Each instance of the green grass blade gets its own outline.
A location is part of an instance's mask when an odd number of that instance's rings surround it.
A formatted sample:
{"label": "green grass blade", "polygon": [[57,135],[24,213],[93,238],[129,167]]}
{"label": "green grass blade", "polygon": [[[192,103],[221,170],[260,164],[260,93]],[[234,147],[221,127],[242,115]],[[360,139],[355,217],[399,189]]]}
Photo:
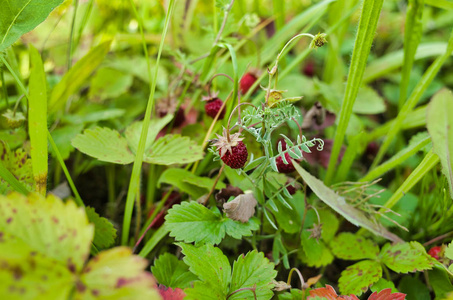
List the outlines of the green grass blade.
{"label": "green grass blade", "polygon": [[328,169],[325,180],[328,186],[333,177],[337,160],[344,140],[346,131],[352,112],[353,105],[357,96],[365,69],[367,60],[375,34],[376,29],[383,2],[383,0],[364,0],[352,56],[345,93],[340,113],[338,125],[334,139],[334,143],[330,157]]}
{"label": "green grass blade", "polygon": [[165,224],[164,225],[160,227],[146,243],[142,250],[140,251],[138,255],[144,257],[146,257],[155,247],[170,231]]}
{"label": "green grass blade", "polygon": [[413,143],[410,143],[407,147],[400,151],[391,158],[384,163],[371,170],[371,171],[359,181],[363,182],[370,181],[378,177],[402,164],[403,162],[416,153],[431,142],[429,136],[427,136],[420,140]]}
{"label": "green grass blade", "polygon": [[47,136],[48,140],[51,145],[58,161],[65,175],[69,185],[75,197],[75,202],[76,202],[78,206],[84,207],[85,206],[77,190],[69,172],[69,171],[66,166],[60,152],[51,135],[49,131],[47,129]]}
{"label": "green grass blade", "polygon": [[453,2],[452,2],[448,0],[426,0],[425,2],[426,4],[431,6],[440,8],[448,10],[453,10]]}
{"label": "green grass blade", "polygon": [[15,176],[0,162],[0,177],[4,179],[12,188],[18,192],[23,194],[26,195],[30,192],[29,191],[21,182],[17,180]]}
{"label": "green grass blade", "polygon": [[156,86],[160,60],[163,49],[166,34],[168,30],[170,20],[175,4],[176,0],[170,0],[165,20],[165,24],[163,30],[155,66],[153,79],[151,84],[151,88],[144,119],[139,144],[134,162],[127,195],[125,208],[121,241],[122,245],[126,245],[128,243],[128,239],[135,197],[139,187],[141,169],[143,161],[143,157],[145,149],[146,139],[152,112],[154,105],[154,97]]}
{"label": "green grass blade", "polygon": [[409,82],[415,55],[416,51],[421,39],[423,31],[423,25],[422,21],[424,5],[424,0],[410,0],[407,10],[404,37],[404,59],[402,71],[402,76],[400,85],[399,106],[400,110],[403,105],[406,99]]}
{"label": "green grass blade", "polygon": [[384,207],[379,211],[383,212],[387,210],[385,208],[390,209],[403,197],[405,193],[409,192],[412,187],[417,183],[434,167],[438,164],[440,160],[438,156],[431,150],[424,158],[414,171],[410,174],[404,182],[384,205]]}
{"label": "green grass blade", "polygon": [[386,138],[381,146],[377,155],[371,167],[371,169],[375,167],[382,159],[396,135],[400,132],[403,122],[406,118],[409,113],[415,106],[421,97],[435,77],[442,66],[445,62],[450,56],[453,50],[453,31],[452,31],[449,39],[447,48],[445,53],[437,58],[431,65],[428,69],[424,74],[420,80],[407,101],[404,105],[396,118],[394,123],[391,129],[387,134]]}
{"label": "green grass blade", "polygon": [[29,99],[28,122],[28,127],[30,140],[33,175],[35,180],[36,191],[44,195],[46,194],[46,190],[48,167],[47,129],[47,83],[42,60],[38,51],[30,44],[30,52],[31,70],[29,84]]}
{"label": "green grass blade", "polygon": [[[404,50],[398,50],[385,55],[377,59],[370,63],[368,67],[366,68],[363,80],[364,83],[368,83],[377,79],[396,70],[401,67],[402,67],[404,59]],[[441,42],[434,42],[430,43],[424,43],[419,45],[416,51],[414,58],[416,60],[420,60],[425,58],[436,57],[443,54],[446,50],[447,46],[447,43]]]}

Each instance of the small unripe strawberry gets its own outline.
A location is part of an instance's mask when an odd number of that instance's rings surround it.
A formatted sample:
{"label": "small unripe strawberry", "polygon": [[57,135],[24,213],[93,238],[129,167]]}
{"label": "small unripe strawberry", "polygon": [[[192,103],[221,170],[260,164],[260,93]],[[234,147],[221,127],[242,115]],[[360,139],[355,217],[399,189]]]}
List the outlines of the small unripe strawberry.
{"label": "small unripe strawberry", "polygon": [[284,155],[286,160],[288,163],[289,164],[285,164],[281,155],[276,158],[276,162],[277,168],[279,173],[290,173],[296,170],[293,164],[293,161],[288,153],[286,152]]}
{"label": "small unripe strawberry", "polygon": [[255,74],[251,72],[247,72],[241,79],[239,84],[241,93],[244,95],[248,92],[252,85],[256,82],[257,78]]}
{"label": "small unripe strawberry", "polygon": [[432,247],[428,252],[429,255],[437,260],[439,260],[441,257],[442,247],[440,246],[434,246],[436,247]]}
{"label": "small unripe strawberry", "polygon": [[234,169],[238,169],[243,167],[247,161],[248,153],[246,145],[241,141],[244,139],[239,137],[240,133],[236,133],[229,136],[229,140],[227,137],[227,132],[225,128],[223,134],[224,135],[217,135],[218,137],[214,144],[218,149],[220,157],[225,164]]}

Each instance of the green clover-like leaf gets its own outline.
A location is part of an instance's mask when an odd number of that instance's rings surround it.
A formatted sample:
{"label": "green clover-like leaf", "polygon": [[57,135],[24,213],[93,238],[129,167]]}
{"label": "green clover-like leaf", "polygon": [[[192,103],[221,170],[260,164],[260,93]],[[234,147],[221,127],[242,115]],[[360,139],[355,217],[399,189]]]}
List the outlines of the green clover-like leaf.
{"label": "green clover-like leaf", "polygon": [[159,258],[155,260],[154,266],[151,269],[152,272],[159,284],[161,284],[167,287],[176,288],[181,288],[183,289],[189,287],[191,282],[198,280],[198,277],[189,271],[189,267],[183,261],[179,260],[176,256],[169,253],[164,254],[159,256]]}
{"label": "green clover-like leaf", "polygon": [[368,290],[368,287],[377,282],[382,276],[382,268],[379,262],[369,260],[365,260],[348,267],[342,272],[339,281],[339,287],[341,294],[345,295],[350,294],[360,295]]}
{"label": "green clover-like leaf", "polygon": [[379,247],[372,241],[358,235],[351,233],[344,232],[338,235],[332,240],[330,244],[333,254],[337,257],[341,259],[349,260],[374,259],[378,257],[379,251]]}
{"label": "green clover-like leaf", "polygon": [[381,250],[380,256],[383,263],[388,267],[394,271],[400,273],[416,272],[433,268],[433,263],[423,247],[423,246],[416,242],[411,242],[409,243],[399,243],[394,245],[388,244],[384,245]]}
{"label": "green clover-like leaf", "polygon": [[176,240],[188,243],[195,242],[196,246],[204,243],[211,244],[219,244],[225,236],[227,234],[237,239],[243,236],[250,236],[253,230],[257,230],[259,227],[258,222],[252,218],[248,222],[244,223],[226,218],[223,218],[219,212],[214,212],[202,205],[194,201],[189,202],[184,202],[179,205],[175,205],[168,211],[168,215],[165,217],[167,226],[170,230],[170,236],[174,236]]}
{"label": "green clover-like leaf", "polygon": [[95,225],[95,232],[93,242],[98,249],[105,249],[113,245],[115,241],[117,235],[117,231],[113,225],[110,221],[103,217],[99,216],[92,207],[86,207],[86,213],[89,221]]}
{"label": "green clover-like leaf", "polygon": [[144,155],[144,161],[150,163],[162,165],[183,164],[194,162],[203,158],[203,151],[201,146],[197,144],[188,137],[183,137],[179,135],[173,135],[169,134],[159,139],[152,144],[149,150],[146,151]]}

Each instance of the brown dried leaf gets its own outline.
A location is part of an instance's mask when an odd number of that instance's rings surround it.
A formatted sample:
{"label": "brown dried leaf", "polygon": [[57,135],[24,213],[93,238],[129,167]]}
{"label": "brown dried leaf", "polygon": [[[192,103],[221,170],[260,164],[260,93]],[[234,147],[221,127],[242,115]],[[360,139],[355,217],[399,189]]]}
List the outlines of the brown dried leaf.
{"label": "brown dried leaf", "polygon": [[223,207],[226,214],[228,218],[245,223],[254,215],[255,211],[255,206],[258,204],[252,193],[245,193],[247,194],[242,194],[238,196],[232,201],[224,204]]}

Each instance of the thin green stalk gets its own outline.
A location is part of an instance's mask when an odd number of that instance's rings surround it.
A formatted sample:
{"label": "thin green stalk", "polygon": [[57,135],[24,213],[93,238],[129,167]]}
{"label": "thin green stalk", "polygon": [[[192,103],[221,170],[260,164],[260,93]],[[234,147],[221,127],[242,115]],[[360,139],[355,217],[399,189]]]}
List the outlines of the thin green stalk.
{"label": "thin green stalk", "polygon": [[340,112],[339,121],[335,136],[325,181],[327,186],[331,183],[340,151],[343,144],[346,132],[352,112],[353,107],[361,84],[368,57],[374,37],[383,2],[383,0],[364,0],[351,61],[345,93]]}
{"label": "thin green stalk", "polygon": [[428,135],[426,138],[422,140],[417,143],[412,143],[407,147],[399,152],[389,160],[373,169],[360,180],[360,182],[365,182],[370,181],[381,176],[387,172],[399,166],[406,160],[431,142],[431,141]]}
{"label": "thin green stalk", "polygon": [[77,13],[78,8],[79,0],[74,0],[73,4],[74,8],[73,19],[72,17],[69,39],[67,54],[67,69],[68,71],[71,67],[72,63],[73,42],[75,25]]}
{"label": "thin green stalk", "polygon": [[431,169],[437,165],[440,161],[439,157],[431,150],[424,158],[420,164],[413,171],[404,182],[405,183],[401,184],[397,190],[392,196],[384,205],[380,212],[383,212],[387,209],[391,209],[406,193],[410,191],[412,187],[422,179]]}
{"label": "thin green stalk", "polygon": [[88,4],[88,6],[83,17],[80,25],[79,28],[76,41],[75,44],[76,48],[79,45],[82,35],[92,11],[94,0],[90,0]]}
{"label": "thin green stalk", "polygon": [[65,164],[60,152],[51,135],[49,131],[47,131],[47,134],[48,140],[52,147],[56,156],[57,160],[58,160],[63,171],[65,175],[69,185],[75,197],[75,202],[76,202],[78,206],[84,207],[85,206],[77,190],[69,172]]}
{"label": "thin green stalk", "polygon": [[391,129],[387,134],[386,138],[381,146],[377,155],[371,167],[372,170],[381,161],[388,149],[395,136],[400,132],[403,122],[418,102],[421,97],[434,79],[442,66],[445,62],[450,56],[453,51],[453,29],[448,42],[447,48],[445,53],[437,58],[430,66],[424,74],[413,91],[409,98],[404,104],[398,115],[395,120]]}
{"label": "thin green stalk", "polygon": [[[160,60],[165,40],[166,34],[168,30],[169,24],[176,0],[170,0],[167,13],[166,15],[164,28],[162,33],[161,40],[156,61],[154,68],[154,76],[152,77],[152,81],[150,93],[147,105],[144,119],[139,144],[134,162],[128,191],[126,201],[121,241],[122,245],[127,245],[134,204],[135,194],[139,187],[140,176],[147,135],[152,112],[154,107],[154,97],[156,86]],[[142,28],[142,19],[138,22]],[[144,44],[144,37],[143,42]]]}
{"label": "thin green stalk", "polygon": [[4,77],[4,71],[2,67],[0,67],[0,74],[2,86],[3,96],[5,100],[6,104],[6,107],[9,108],[9,103],[6,84]]}
{"label": "thin green stalk", "polygon": [[407,10],[404,37],[404,61],[401,73],[402,79],[401,77],[399,100],[398,108],[401,109],[406,101],[407,92],[409,84],[410,76],[418,45],[419,45],[423,31],[423,24],[422,20],[424,7],[424,0],[409,0],[409,4]]}
{"label": "thin green stalk", "polygon": [[2,62],[7,68],[10,72],[14,79],[16,83],[19,87],[21,91],[25,96],[28,100],[28,93],[25,87],[22,82],[12,68],[5,58],[2,56],[0,56],[0,58],[2,61]]}

